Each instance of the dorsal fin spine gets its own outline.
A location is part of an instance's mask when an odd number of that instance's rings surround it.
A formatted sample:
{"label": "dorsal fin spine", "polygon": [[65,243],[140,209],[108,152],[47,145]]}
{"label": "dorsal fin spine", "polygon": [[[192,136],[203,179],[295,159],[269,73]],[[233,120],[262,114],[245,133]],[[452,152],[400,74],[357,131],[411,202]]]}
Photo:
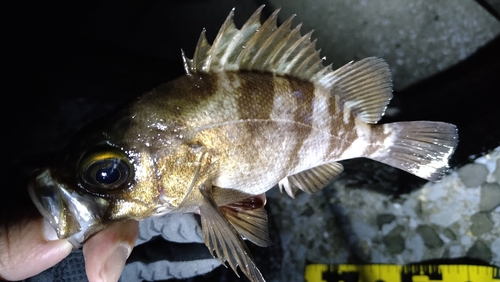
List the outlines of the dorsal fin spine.
{"label": "dorsal fin spine", "polygon": [[192,60],[193,62],[192,64],[194,68],[192,71],[200,70],[204,71],[205,69],[203,65],[205,64],[205,60],[201,60],[201,62],[199,59],[203,58],[202,55],[210,50],[210,45],[207,40],[206,37],[206,29],[203,28],[198,41],[197,48],[195,49],[195,53]]}
{"label": "dorsal fin spine", "polygon": [[290,44],[292,37],[296,36],[300,36],[300,29],[302,25],[301,23],[294,28],[280,44],[279,49],[280,52],[275,52],[270,61],[273,66],[278,69],[283,69],[283,67],[288,61],[289,56],[295,51],[301,42],[304,42],[302,37],[294,43]]}
{"label": "dorsal fin spine", "polygon": [[[233,53],[240,42],[244,34],[244,31],[248,29],[253,25],[257,23],[258,24],[260,24],[260,18],[261,12],[264,6],[263,5],[259,7],[245,23],[241,29],[237,32],[233,38],[233,39],[229,44],[226,50],[226,51],[221,60],[223,66],[228,60],[228,59]],[[233,18],[231,18],[231,22],[233,22]],[[234,7],[232,11],[233,13],[234,9]],[[229,16],[227,20],[225,21],[229,20]],[[234,22],[233,25],[234,27]]]}
{"label": "dorsal fin spine", "polygon": [[[270,46],[275,45],[275,46],[269,54],[273,54],[276,55],[281,49],[286,42],[283,38],[279,39],[284,35],[286,37],[290,35],[291,23],[295,15],[290,16],[283,24],[279,26],[277,30],[264,42],[263,46],[259,50],[256,57],[266,56],[267,51]],[[263,60],[262,66],[265,67],[272,60],[273,56],[267,55]],[[275,41],[280,40],[277,42]]]}
{"label": "dorsal fin spine", "polygon": [[303,36],[300,36],[300,30],[302,26],[302,23],[299,23],[290,33],[287,37],[286,42],[290,42],[290,41],[292,37],[297,35],[301,38],[300,39],[292,43],[289,47],[285,49],[285,52],[282,57],[281,55],[282,61],[286,61],[291,54],[296,50],[299,45],[306,41],[310,40],[310,36],[313,32],[311,31]]}
{"label": "dorsal fin spine", "polygon": [[[290,72],[294,75],[298,76],[298,72],[300,71],[302,66],[304,65],[313,58],[316,53],[314,52],[307,58],[301,61],[300,63],[299,58],[300,58],[304,57],[302,56],[311,49],[315,49],[316,40],[310,42],[307,46],[298,52],[295,57],[290,63],[285,66],[284,71],[286,73]],[[312,31],[301,38],[304,40],[310,40],[310,35],[311,35],[313,31]],[[302,42],[298,41],[297,44],[302,44],[300,43]],[[298,45],[293,47],[295,48],[299,47],[298,46]],[[298,67],[296,64],[299,63]]]}
{"label": "dorsal fin spine", "polygon": [[[320,60],[310,65],[310,67],[304,71],[306,77],[312,77],[313,74],[317,72],[317,68],[322,68],[322,65],[324,58],[321,58]],[[317,50],[316,54],[318,57],[322,49],[321,48]]]}
{"label": "dorsal fin spine", "polygon": [[310,45],[305,48],[301,48],[303,49],[298,51],[297,52],[291,61],[288,61],[288,59],[298,48],[304,41],[310,41],[313,32],[311,29],[311,31],[307,33],[298,40],[292,45],[287,53],[283,58],[280,63],[280,69],[283,69],[283,72],[286,73],[290,72],[290,69],[294,66],[298,59],[298,54],[300,54],[306,51],[312,43],[311,41],[309,44]]}
{"label": "dorsal fin spine", "polygon": [[[263,31],[268,24],[274,19],[276,22],[276,18],[279,11],[279,9],[278,9],[262,24],[255,30],[254,34],[250,39],[245,46],[243,50],[238,56],[235,61],[240,68],[244,68],[250,70],[251,68],[251,64],[249,64],[248,59],[254,57],[249,54],[253,51],[254,44],[255,45],[256,45],[258,41],[257,41],[263,32]],[[260,18],[260,14],[259,12],[259,16]]]}
{"label": "dorsal fin spine", "polygon": [[[274,31],[277,27],[277,17],[279,10],[278,8],[262,25],[260,29],[259,27],[258,33],[258,37],[256,37],[256,39],[260,39],[255,41],[255,43],[260,42],[264,42],[264,45],[270,37],[265,36],[267,32]],[[255,64],[259,58],[261,51],[266,48],[258,48],[258,49],[256,53],[252,58],[250,62],[249,67],[252,69]]]}
{"label": "dorsal fin spine", "polygon": [[186,57],[184,50],[181,49],[181,55],[183,62],[184,69],[187,75],[190,75],[193,68],[193,60]]}
{"label": "dorsal fin spine", "polygon": [[[222,58],[220,59],[220,63],[221,65],[225,65],[227,61],[227,59],[233,52],[236,45],[241,37],[241,31],[238,31],[234,36],[233,38],[226,48],[226,51],[223,55],[222,53]],[[230,17],[227,17],[226,22],[230,20],[232,25],[234,26],[233,20],[234,14],[234,8],[231,10]],[[235,29],[237,28],[235,27],[234,27]]]}
{"label": "dorsal fin spine", "polygon": [[[233,19],[234,17],[234,8],[233,8],[223,24],[221,28],[212,45],[214,47],[210,49],[210,59],[207,63],[206,66],[208,70],[212,69],[212,61],[214,58],[218,58],[225,55],[227,51],[228,43],[226,40],[229,37],[234,37],[234,34],[240,31],[235,27]],[[216,70],[222,70],[225,64],[226,63],[219,59],[214,63],[213,68]]]}
{"label": "dorsal fin spine", "polygon": [[[306,65],[310,63],[310,61],[316,58],[319,54],[320,50],[317,50],[314,52],[306,58],[295,68],[297,71],[298,72],[299,70],[303,70],[303,69]],[[308,51],[306,50],[310,48],[310,47],[314,48],[316,47],[314,47],[317,41],[316,38],[314,41],[310,43],[307,49],[305,49],[304,48],[304,53]]]}
{"label": "dorsal fin spine", "polygon": [[[233,8],[227,18],[219,32],[220,33],[224,33],[228,31],[226,30],[233,29],[237,30],[234,24],[233,17],[234,19],[234,8]],[[237,40],[232,40],[229,44],[225,49],[220,60],[219,65],[224,65],[227,61],[228,56],[232,53],[234,46],[233,47],[235,41]],[[217,45],[219,45],[222,38],[222,37],[217,36],[216,39],[218,39]],[[234,37],[238,37],[239,32],[234,36]],[[216,44],[215,40],[214,42],[214,46]]]}

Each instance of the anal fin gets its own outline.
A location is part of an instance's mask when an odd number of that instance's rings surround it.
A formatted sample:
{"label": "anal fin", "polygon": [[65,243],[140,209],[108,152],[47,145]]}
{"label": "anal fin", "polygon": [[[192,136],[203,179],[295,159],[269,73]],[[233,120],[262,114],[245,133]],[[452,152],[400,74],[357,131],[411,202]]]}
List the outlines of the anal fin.
{"label": "anal fin", "polygon": [[204,185],[200,185],[199,190],[203,197],[203,201],[200,206],[201,225],[205,243],[212,255],[214,250],[216,255],[223,264],[227,261],[238,277],[237,266],[239,266],[241,270],[252,282],[261,281],[265,281],[262,275],[255,264],[249,250],[236,230],[223,215],[220,211],[212,197],[212,186]]}
{"label": "anal fin", "polygon": [[278,183],[280,190],[281,191],[285,190],[290,197],[294,198],[295,192],[299,189],[309,194],[312,194],[322,189],[341,173],[343,172],[343,167],[340,163],[336,162],[332,162],[330,163],[324,164],[286,177]]}
{"label": "anal fin", "polygon": [[271,243],[268,232],[268,225],[267,214],[264,208],[266,201],[265,193],[257,196],[250,197],[238,202],[219,207],[220,210],[224,216],[239,233],[239,234],[259,246],[264,247],[269,246]]}

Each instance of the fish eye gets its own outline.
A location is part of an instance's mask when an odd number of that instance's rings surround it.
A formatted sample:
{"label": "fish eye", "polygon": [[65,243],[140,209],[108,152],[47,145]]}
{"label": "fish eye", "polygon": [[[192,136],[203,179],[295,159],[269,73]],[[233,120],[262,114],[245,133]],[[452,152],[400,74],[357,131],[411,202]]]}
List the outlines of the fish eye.
{"label": "fish eye", "polygon": [[112,190],[119,188],[130,179],[131,173],[130,165],[127,157],[121,152],[95,152],[82,157],[80,164],[80,174],[84,184],[93,188]]}

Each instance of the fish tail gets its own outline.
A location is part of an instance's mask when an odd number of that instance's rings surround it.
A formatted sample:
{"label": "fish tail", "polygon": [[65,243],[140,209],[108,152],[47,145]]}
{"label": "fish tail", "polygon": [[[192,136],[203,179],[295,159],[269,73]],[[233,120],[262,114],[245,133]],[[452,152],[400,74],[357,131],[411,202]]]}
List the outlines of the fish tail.
{"label": "fish tail", "polygon": [[400,122],[385,124],[378,126],[374,126],[374,131],[379,131],[377,136],[384,136],[382,144],[379,141],[379,149],[368,157],[374,160],[390,165],[431,181],[436,181],[440,180],[448,168],[448,162],[458,143],[458,137],[456,125],[442,122],[422,121],[415,121],[413,122]]}

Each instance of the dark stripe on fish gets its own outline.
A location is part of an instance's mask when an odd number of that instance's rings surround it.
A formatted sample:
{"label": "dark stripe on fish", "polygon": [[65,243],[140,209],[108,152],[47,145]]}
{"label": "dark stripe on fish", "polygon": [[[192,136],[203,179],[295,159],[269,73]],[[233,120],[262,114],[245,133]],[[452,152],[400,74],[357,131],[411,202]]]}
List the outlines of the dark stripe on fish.
{"label": "dark stripe on fish", "polygon": [[385,126],[370,126],[371,128],[371,133],[369,143],[370,145],[366,147],[365,155],[369,156],[370,155],[374,153],[378,150],[384,147],[384,143],[385,139],[389,137],[392,133],[393,132],[384,133]]}
{"label": "dark stripe on fish", "polygon": [[[311,82],[288,76],[277,76],[278,79],[288,82],[286,87],[280,87],[277,94],[286,97],[294,101],[297,106],[294,113],[294,116],[289,118],[297,123],[295,125],[290,127],[290,136],[295,136],[294,140],[295,144],[289,155],[291,157],[288,166],[291,171],[300,163],[300,158],[297,157],[306,140],[309,138],[313,129],[312,122],[315,117],[313,117],[313,102],[315,98],[315,86]],[[291,104],[291,100],[290,102],[286,104]]]}
{"label": "dark stripe on fish", "polygon": [[314,84],[308,81],[303,80],[288,76],[283,77],[289,82],[290,91],[295,99],[298,106],[293,120],[302,123],[310,125],[312,124],[313,105],[314,93],[315,88]]}
{"label": "dark stripe on fish", "polygon": [[[217,86],[216,81],[218,77],[214,75],[210,74],[197,74],[195,75],[189,76],[190,80],[184,82],[187,84],[183,87],[182,86],[179,88],[179,92],[182,92],[183,89],[189,89],[194,90],[191,88],[196,88],[196,92],[200,93],[201,95],[195,98],[201,98],[205,99],[210,97],[216,94]],[[191,83],[191,85],[188,84]]]}
{"label": "dark stripe on fish", "polygon": [[[340,156],[332,156],[331,153],[336,153],[341,154],[359,137],[357,133],[354,114],[350,113],[347,124],[344,121],[343,114],[346,109],[342,102],[341,106],[336,105],[336,99],[329,99],[328,110],[332,115],[337,115],[337,118],[330,118],[330,129],[332,133],[337,135],[336,138],[331,138],[329,143],[328,152],[330,155],[329,159],[333,160]],[[339,112],[337,112],[337,108],[341,108]],[[337,134],[342,131],[342,134]]]}
{"label": "dark stripe on fish", "polygon": [[238,97],[237,103],[239,117],[243,120],[254,119],[266,120],[270,119],[270,115],[273,108],[273,102],[275,96],[273,74],[266,72],[239,72],[234,75],[232,73],[228,73],[228,78],[233,79],[239,79],[240,87],[235,90]]}

